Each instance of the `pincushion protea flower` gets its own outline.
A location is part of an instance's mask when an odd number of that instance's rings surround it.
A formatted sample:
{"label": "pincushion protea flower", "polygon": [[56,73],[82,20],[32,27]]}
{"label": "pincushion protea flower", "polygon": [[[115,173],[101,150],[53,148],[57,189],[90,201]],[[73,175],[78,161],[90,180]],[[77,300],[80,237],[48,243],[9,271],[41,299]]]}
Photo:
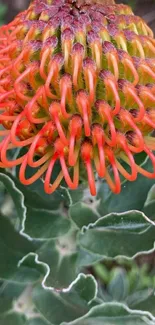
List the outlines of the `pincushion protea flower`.
{"label": "pincushion protea flower", "polygon": [[[96,195],[95,178],[95,173],[106,180],[113,193],[119,193],[121,189],[120,175],[131,181],[135,180],[138,172],[150,178],[155,178],[155,157],[152,151],[155,147],[155,141],[151,134],[155,127],[155,42],[152,31],[142,19],[133,15],[130,7],[123,5],[116,5],[113,0],[34,0],[26,11],[18,15],[9,25],[1,27],[0,32],[0,122],[2,126],[0,133],[2,139],[0,144],[1,154],[0,167],[13,167],[20,164],[19,178],[23,184],[28,185],[43,176],[45,191],[50,194],[57,189],[63,178],[71,189],[77,189],[81,175],[86,168],[91,195]],[[134,154],[144,152],[150,157],[153,167],[153,173],[136,164]],[[7,154],[8,150],[19,147],[27,147],[27,153],[11,162]],[[57,161],[61,164],[61,171],[51,185],[51,178],[53,169]],[[34,175],[26,180],[26,166],[39,167]],[[130,172],[124,168],[124,163],[130,166]]]}

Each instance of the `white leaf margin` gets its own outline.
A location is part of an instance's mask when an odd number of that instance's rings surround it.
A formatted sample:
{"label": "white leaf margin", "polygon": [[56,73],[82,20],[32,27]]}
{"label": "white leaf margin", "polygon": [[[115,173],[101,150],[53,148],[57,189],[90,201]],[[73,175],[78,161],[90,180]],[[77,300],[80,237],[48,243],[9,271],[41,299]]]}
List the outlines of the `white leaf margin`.
{"label": "white leaf margin", "polygon": [[[21,190],[17,187],[14,181],[11,177],[12,175],[8,173],[7,174],[3,173],[0,172],[0,182],[2,182],[6,188],[12,199],[15,205],[16,205],[16,203],[12,196],[11,191],[9,191],[6,185],[7,183],[8,182],[12,189],[13,190],[17,193],[18,193],[19,198],[19,202],[17,203],[19,206],[22,212],[22,216],[20,215],[19,214],[20,223],[20,227],[19,234],[23,236],[32,242],[33,240],[37,240],[41,241],[48,240],[48,238],[44,237],[45,238],[33,237],[32,237],[25,232],[25,228],[27,216],[27,208],[24,201],[25,201],[24,195]],[[59,212],[59,210],[52,210],[52,213],[48,208],[47,210],[43,208],[38,211],[42,211],[42,213],[46,212],[46,214],[50,214],[49,215],[55,212]],[[70,195],[68,190],[64,187],[61,186],[61,188],[67,193],[69,200],[71,206],[73,204],[72,199]],[[38,210],[37,208],[33,208],[34,212]]]}
{"label": "white leaf margin", "polygon": [[[20,198],[18,203],[22,211],[22,216],[19,215],[21,228],[19,232],[19,234],[25,237],[30,241],[33,241],[33,237],[32,239],[26,232],[25,234],[25,229],[26,215],[27,209],[24,202],[24,196],[23,194],[18,188],[15,184],[15,183],[11,177],[11,173],[9,178],[9,174],[0,173],[0,180],[5,186],[7,182],[8,182],[12,188],[13,191],[14,189],[16,193],[17,192]],[[14,201],[10,191],[6,188],[10,195],[13,201]]]}
{"label": "white leaf margin", "polygon": [[[45,290],[49,290],[61,292],[69,292],[74,285],[81,277],[81,276],[90,277],[93,279],[95,286],[95,295],[93,299],[93,300],[96,298],[98,290],[98,286],[96,281],[94,277],[91,275],[87,275],[87,276],[83,273],[79,273],[77,277],[68,287],[61,290],[57,290],[56,288],[46,286],[46,281],[50,273],[50,268],[48,264],[39,260],[39,257],[37,253],[36,253],[31,252],[26,255],[19,261],[17,266],[20,267],[25,260],[30,256],[34,256],[34,260],[36,264],[41,265],[45,269],[46,273],[42,281],[42,286]],[[21,228],[19,232],[20,235],[23,236],[32,242],[36,238],[33,238],[26,233],[25,230],[25,226],[27,209],[24,203],[24,194],[20,191],[11,177],[9,177],[9,172],[8,174],[0,173],[0,179],[3,179],[4,182],[4,186],[8,181],[13,189],[17,192],[20,198],[19,202],[21,210],[23,210],[23,214],[21,218]],[[155,226],[155,222],[154,222],[147,217],[143,212],[136,210],[128,210],[130,211],[119,213],[111,213],[102,217],[101,217],[95,222],[83,227],[80,232],[82,234],[86,231],[93,227],[97,225],[97,223],[108,217],[112,215],[112,214],[116,216],[121,215],[125,216],[127,214],[132,212],[136,213],[140,213],[145,220],[151,225]],[[132,260],[138,256],[142,254],[146,254],[151,253],[155,251],[155,244],[154,242],[154,246],[151,250],[147,251],[143,251],[135,254],[134,256],[130,257],[125,257],[129,260]],[[120,254],[113,259],[115,260],[120,257],[122,256]],[[70,204],[72,204],[72,200],[70,196]],[[104,257],[102,255],[98,254],[99,256]],[[69,196],[69,192],[67,190],[68,194]],[[10,192],[11,198],[12,196]]]}
{"label": "white leaf margin", "polygon": [[[130,213],[136,213],[141,214],[142,217],[148,222],[148,226],[155,226],[155,222],[149,219],[144,213],[144,212],[137,210],[128,210],[130,211],[118,213],[114,212],[108,214],[102,217],[101,217],[93,223],[91,223],[87,226],[83,226],[80,232],[78,233],[83,235],[86,231],[95,227],[98,223],[106,218],[110,217],[111,215],[118,216],[124,216],[129,214]],[[155,242],[154,240],[154,245],[152,249],[146,251],[142,251],[137,253],[131,257],[127,257],[123,255],[124,258],[128,260],[133,260],[139,256],[142,255],[150,254],[154,252],[155,252]],[[122,255],[118,255],[114,257],[116,258],[112,258],[113,260],[117,260],[117,259],[122,257]],[[101,255],[98,253],[97,252],[98,257],[100,256],[102,257],[101,259],[103,260],[103,255]],[[83,250],[88,252],[90,251],[82,247]],[[111,258],[106,257],[107,260],[111,260]],[[144,233],[146,231],[145,229]],[[143,233],[142,231],[141,233]],[[153,325],[155,325],[154,323]]]}
{"label": "white leaf margin", "polygon": [[93,280],[95,288],[95,293],[93,299],[92,298],[89,302],[89,304],[95,299],[96,299],[98,292],[98,286],[97,282],[94,277],[90,274],[87,275],[83,273],[79,273],[75,280],[71,282],[71,284],[66,288],[61,289],[63,290],[59,290],[53,287],[46,286],[46,281],[50,273],[50,268],[48,264],[39,260],[39,257],[37,253],[29,253],[23,257],[18,263],[18,267],[20,267],[26,259],[28,259],[30,256],[35,258],[34,259],[34,260],[37,265],[41,265],[44,269],[46,272],[45,276],[44,276],[42,281],[41,284],[43,288],[43,289],[60,293],[65,293],[69,292],[78,281],[83,278],[86,279],[90,278]]}
{"label": "white leaf margin", "polygon": [[74,325],[78,324],[78,322],[82,320],[82,321],[88,317],[96,310],[101,309],[106,306],[119,307],[123,307],[125,311],[126,311],[130,314],[134,316],[140,316],[143,321],[148,325],[155,325],[155,318],[150,312],[138,310],[133,310],[131,309],[126,305],[122,303],[116,302],[110,302],[108,303],[104,303],[100,305],[93,307],[88,313],[81,317],[75,320],[68,323],[69,322],[64,322],[60,324],[63,325]]}

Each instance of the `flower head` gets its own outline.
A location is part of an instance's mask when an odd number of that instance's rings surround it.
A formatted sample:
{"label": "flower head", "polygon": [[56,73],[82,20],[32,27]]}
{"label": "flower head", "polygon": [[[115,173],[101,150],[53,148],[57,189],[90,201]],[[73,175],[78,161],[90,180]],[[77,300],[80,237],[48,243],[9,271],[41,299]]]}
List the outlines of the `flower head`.
{"label": "flower head", "polygon": [[[1,27],[0,32],[0,122],[2,127],[0,133],[2,139],[0,145],[1,152],[0,159],[0,167],[13,167],[20,164],[19,177],[21,182],[27,186],[42,176],[44,180],[44,187],[47,194],[55,191],[64,178],[70,189],[77,189],[83,169],[86,170],[90,190],[92,195],[96,195],[95,178],[95,173],[106,180],[113,193],[119,193],[121,189],[120,175],[133,182],[137,177],[138,172],[150,178],[155,178],[155,158],[152,151],[155,147],[155,141],[151,134],[155,127],[155,42],[152,31],[141,18],[134,16],[130,7],[123,5],[116,5],[113,0],[34,0],[26,11],[18,15],[9,25]],[[134,154],[144,152],[150,157],[153,167],[153,172],[148,172],[135,162]],[[26,147],[27,153],[13,161],[9,160],[7,153],[11,148]],[[58,161],[62,170],[51,185],[51,178],[54,167]],[[39,167],[36,172],[30,179],[26,179],[26,166]],[[124,163],[130,166],[130,172],[124,168]]]}

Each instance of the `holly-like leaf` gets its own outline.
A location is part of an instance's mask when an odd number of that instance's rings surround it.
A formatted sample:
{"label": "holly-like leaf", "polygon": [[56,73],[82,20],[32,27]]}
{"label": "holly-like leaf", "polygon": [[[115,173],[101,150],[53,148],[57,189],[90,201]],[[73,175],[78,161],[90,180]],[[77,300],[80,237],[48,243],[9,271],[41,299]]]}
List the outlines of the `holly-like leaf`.
{"label": "holly-like leaf", "polygon": [[80,274],[77,279],[73,282],[68,291],[59,293],[53,290],[46,290],[39,286],[35,288],[33,295],[33,301],[38,311],[43,317],[47,322],[57,325],[65,321],[68,322],[72,321],[84,315],[89,311],[91,302],[96,296],[97,291],[97,287],[95,279],[90,275]]}
{"label": "holly-like leaf", "polygon": [[79,243],[80,247],[90,253],[97,254],[97,260],[99,254],[103,260],[103,257],[114,258],[118,256],[123,256],[127,258],[133,257],[139,253],[153,251],[155,239],[155,227],[148,222],[145,218],[145,216],[143,213],[136,211],[129,211],[129,212],[117,214],[118,213],[113,213],[101,218],[96,222],[85,228],[83,230],[79,235]]}

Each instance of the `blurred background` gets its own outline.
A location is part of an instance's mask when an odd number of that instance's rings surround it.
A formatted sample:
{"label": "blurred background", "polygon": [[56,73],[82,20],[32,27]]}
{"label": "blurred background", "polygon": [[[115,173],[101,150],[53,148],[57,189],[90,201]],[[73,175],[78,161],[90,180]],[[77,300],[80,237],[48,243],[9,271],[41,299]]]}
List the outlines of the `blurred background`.
{"label": "blurred background", "polygon": [[[128,4],[132,6],[136,14],[143,17],[155,32],[155,0],[116,0],[117,3],[121,3],[120,2]],[[15,1],[9,0],[0,0],[0,22],[2,25],[4,21],[7,22],[11,21],[16,14],[20,11],[26,8],[30,2],[30,0],[13,0]]]}

